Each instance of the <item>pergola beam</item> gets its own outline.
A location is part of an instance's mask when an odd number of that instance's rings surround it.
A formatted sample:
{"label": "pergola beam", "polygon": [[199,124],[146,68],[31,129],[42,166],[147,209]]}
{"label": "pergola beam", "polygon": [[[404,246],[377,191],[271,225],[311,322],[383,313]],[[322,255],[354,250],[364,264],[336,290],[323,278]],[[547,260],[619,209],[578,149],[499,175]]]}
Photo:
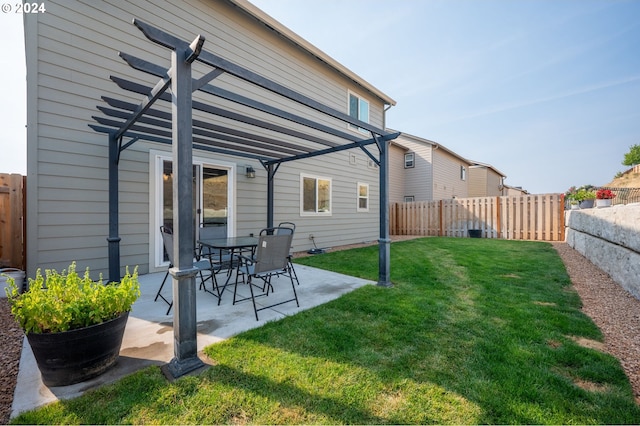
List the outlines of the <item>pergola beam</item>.
{"label": "pergola beam", "polygon": [[[278,133],[284,134],[321,145],[333,147],[339,146],[339,144],[331,141],[278,125],[262,120],[247,116],[197,101],[193,101],[193,109],[233,120],[258,127]],[[147,93],[151,89],[147,86],[117,77],[113,76],[109,77],[120,87],[131,92],[142,94]],[[164,94],[159,99],[170,102],[169,94]],[[296,122],[293,114],[289,114],[290,120]],[[362,139],[352,138],[353,141],[359,141]],[[280,117],[284,118],[284,115]]]}
{"label": "pergola beam", "polygon": [[[255,135],[251,133],[215,124],[201,120],[193,120],[194,132],[199,131],[199,129],[205,129],[239,137],[247,140],[263,142],[285,150],[292,154],[310,151],[302,149],[299,145],[260,135]],[[170,128],[171,113],[166,112],[153,109],[148,109],[146,115],[160,119],[158,120],[144,116],[139,119],[140,122],[166,128]],[[125,111],[98,106],[97,108],[107,116],[125,119],[130,115],[125,105],[120,104]]]}
{"label": "pergola beam", "polygon": [[114,136],[115,139],[119,139],[129,128],[138,119],[144,114],[146,110],[150,108],[156,100],[162,96],[171,83],[171,70],[169,70],[167,74],[155,85],[142,101],[140,104],[123,125],[117,131]]}
{"label": "pergola beam", "polygon": [[[209,52],[203,50],[196,60],[200,62],[222,70],[236,77],[301,104],[335,118],[339,120],[381,135],[385,134],[384,130],[378,128],[325,105],[271,80],[263,77],[253,72]],[[179,46],[184,46],[185,42],[161,30],[134,18],[134,23],[145,35],[148,39],[164,46],[175,50]]]}
{"label": "pergola beam", "polygon": [[[357,136],[352,133],[342,131],[334,128],[305,118],[237,94],[210,84],[201,87],[199,90],[203,92],[265,113],[291,121],[296,123],[340,138],[346,140],[355,141],[360,140]],[[166,69],[160,66],[120,51],[119,56],[129,64],[133,68],[158,77],[166,74]],[[113,77],[111,79],[118,83]]]}

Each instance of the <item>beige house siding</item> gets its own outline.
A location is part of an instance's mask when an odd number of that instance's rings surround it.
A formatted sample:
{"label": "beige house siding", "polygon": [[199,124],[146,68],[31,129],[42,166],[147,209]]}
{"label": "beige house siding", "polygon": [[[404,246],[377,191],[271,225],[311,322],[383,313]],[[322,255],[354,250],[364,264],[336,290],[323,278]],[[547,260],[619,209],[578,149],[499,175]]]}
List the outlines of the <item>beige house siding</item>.
{"label": "beige house siding", "polygon": [[503,183],[505,176],[490,165],[476,164],[469,168],[469,197],[503,196]]}
{"label": "beige house siding", "polygon": [[487,169],[484,167],[473,166],[469,168],[468,174],[469,180],[468,178],[469,197],[481,197],[486,196],[487,188]]}
{"label": "beige house siding", "polygon": [[400,203],[404,202],[404,196],[413,194],[407,194],[405,191],[404,155],[409,151],[405,148],[394,143],[390,144],[389,159],[389,203]]}
{"label": "beige house siding", "polygon": [[[469,196],[467,184],[468,180],[468,164],[459,157],[455,156],[450,152],[442,149],[434,150],[434,184],[433,186],[434,200],[457,198],[464,198]],[[467,167],[467,176],[465,180],[461,179],[461,166]]]}
{"label": "beige house siding", "polygon": [[415,167],[402,170],[393,169],[391,173],[391,182],[398,180],[404,180],[404,195],[415,195],[415,201],[428,201],[444,199],[455,197],[467,197],[467,181],[460,178],[460,166],[468,168],[470,164],[467,160],[441,145],[432,141],[403,133],[394,142],[408,149],[406,151],[415,153]]}
{"label": "beige house siding", "polygon": [[[415,201],[426,201],[431,199],[432,195],[433,170],[432,159],[433,142],[403,133],[394,142],[406,148],[406,152],[414,154],[414,168],[404,168],[404,154],[400,161],[401,169],[397,170],[402,173],[404,181],[404,189],[403,196],[413,196]],[[396,179],[392,173],[391,180]]]}
{"label": "beige house siding", "polygon": [[[118,57],[119,50],[169,68],[169,51],[150,42],[130,21],[137,18],[186,40],[191,40],[198,34],[206,35],[205,49],[336,109],[347,112],[349,90],[370,101],[370,123],[383,128],[385,104],[394,103],[367,85],[354,82],[353,75],[346,75],[269,28],[237,6],[225,1],[73,1],[47,1],[47,13],[24,15],[27,71],[28,149],[27,170],[28,218],[27,269],[31,276],[38,267],[63,269],[76,259],[79,268],[91,267],[92,271],[107,273],[108,202],[107,136],[91,131],[92,115],[100,115],[95,106],[102,105],[101,96],[111,96],[139,104],[141,98],[118,88],[108,77],[114,74],[153,87],[158,79],[132,69]],[[275,221],[294,221],[298,226],[294,247],[303,250],[313,247],[307,236],[313,232],[318,243],[327,246],[377,239],[378,228],[378,170],[370,166],[366,156],[360,149],[283,165],[276,174]],[[122,153],[119,171],[121,265],[139,265],[141,274],[155,269],[150,252],[157,236],[153,221],[153,187],[151,150],[170,153],[170,146],[146,142],[138,142]],[[223,162],[233,165],[235,223],[231,232],[236,235],[255,233],[266,224],[266,173],[258,163],[232,157],[194,151],[194,155],[214,163]],[[300,171],[332,178],[333,214],[329,217],[300,217]],[[219,86],[264,102],[272,99],[266,92],[223,75],[213,82]],[[364,213],[356,211],[356,182],[367,182],[370,186],[370,210]],[[245,165],[252,165],[257,173],[255,180],[244,177]],[[195,79],[209,70],[196,62],[194,69]],[[336,125],[319,113],[311,119]],[[349,163],[351,152],[356,156],[356,166]],[[245,113],[265,118],[259,113],[241,110]],[[287,106],[287,101],[278,100],[278,106]],[[202,99],[203,95],[195,93],[194,99]],[[272,120],[286,126],[285,120]],[[205,117],[194,112],[194,119]],[[221,99],[219,105],[230,106]]]}

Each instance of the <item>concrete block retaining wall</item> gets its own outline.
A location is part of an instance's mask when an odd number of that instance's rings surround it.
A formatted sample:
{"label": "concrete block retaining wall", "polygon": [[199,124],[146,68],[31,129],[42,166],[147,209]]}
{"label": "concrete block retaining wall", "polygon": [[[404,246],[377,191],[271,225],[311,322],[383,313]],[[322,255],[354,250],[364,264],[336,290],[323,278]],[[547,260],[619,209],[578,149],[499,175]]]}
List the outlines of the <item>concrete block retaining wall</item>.
{"label": "concrete block retaining wall", "polygon": [[640,203],[625,205],[618,205],[611,207],[567,211],[565,216],[566,236],[567,243],[605,272],[630,293],[640,300]]}

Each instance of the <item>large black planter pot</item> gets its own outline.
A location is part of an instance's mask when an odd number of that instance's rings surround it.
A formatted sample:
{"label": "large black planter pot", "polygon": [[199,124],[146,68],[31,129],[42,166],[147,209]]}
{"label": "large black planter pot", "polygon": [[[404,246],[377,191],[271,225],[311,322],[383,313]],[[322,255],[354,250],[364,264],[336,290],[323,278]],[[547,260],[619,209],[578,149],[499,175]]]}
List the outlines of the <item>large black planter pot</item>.
{"label": "large black planter pot", "polygon": [[88,380],[101,374],[114,365],[118,357],[128,316],[128,312],[112,320],[99,324],[79,329],[56,333],[28,334],[27,336],[41,374],[43,383],[48,386],[64,386]]}

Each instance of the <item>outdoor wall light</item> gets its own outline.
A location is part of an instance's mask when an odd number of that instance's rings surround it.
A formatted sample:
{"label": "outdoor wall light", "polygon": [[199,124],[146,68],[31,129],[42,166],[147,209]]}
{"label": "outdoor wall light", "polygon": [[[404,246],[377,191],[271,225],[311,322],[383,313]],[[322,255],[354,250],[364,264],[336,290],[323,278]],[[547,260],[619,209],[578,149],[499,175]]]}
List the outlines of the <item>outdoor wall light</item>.
{"label": "outdoor wall light", "polygon": [[246,177],[251,179],[255,178],[255,171],[253,167],[249,165],[250,166],[246,166]]}

